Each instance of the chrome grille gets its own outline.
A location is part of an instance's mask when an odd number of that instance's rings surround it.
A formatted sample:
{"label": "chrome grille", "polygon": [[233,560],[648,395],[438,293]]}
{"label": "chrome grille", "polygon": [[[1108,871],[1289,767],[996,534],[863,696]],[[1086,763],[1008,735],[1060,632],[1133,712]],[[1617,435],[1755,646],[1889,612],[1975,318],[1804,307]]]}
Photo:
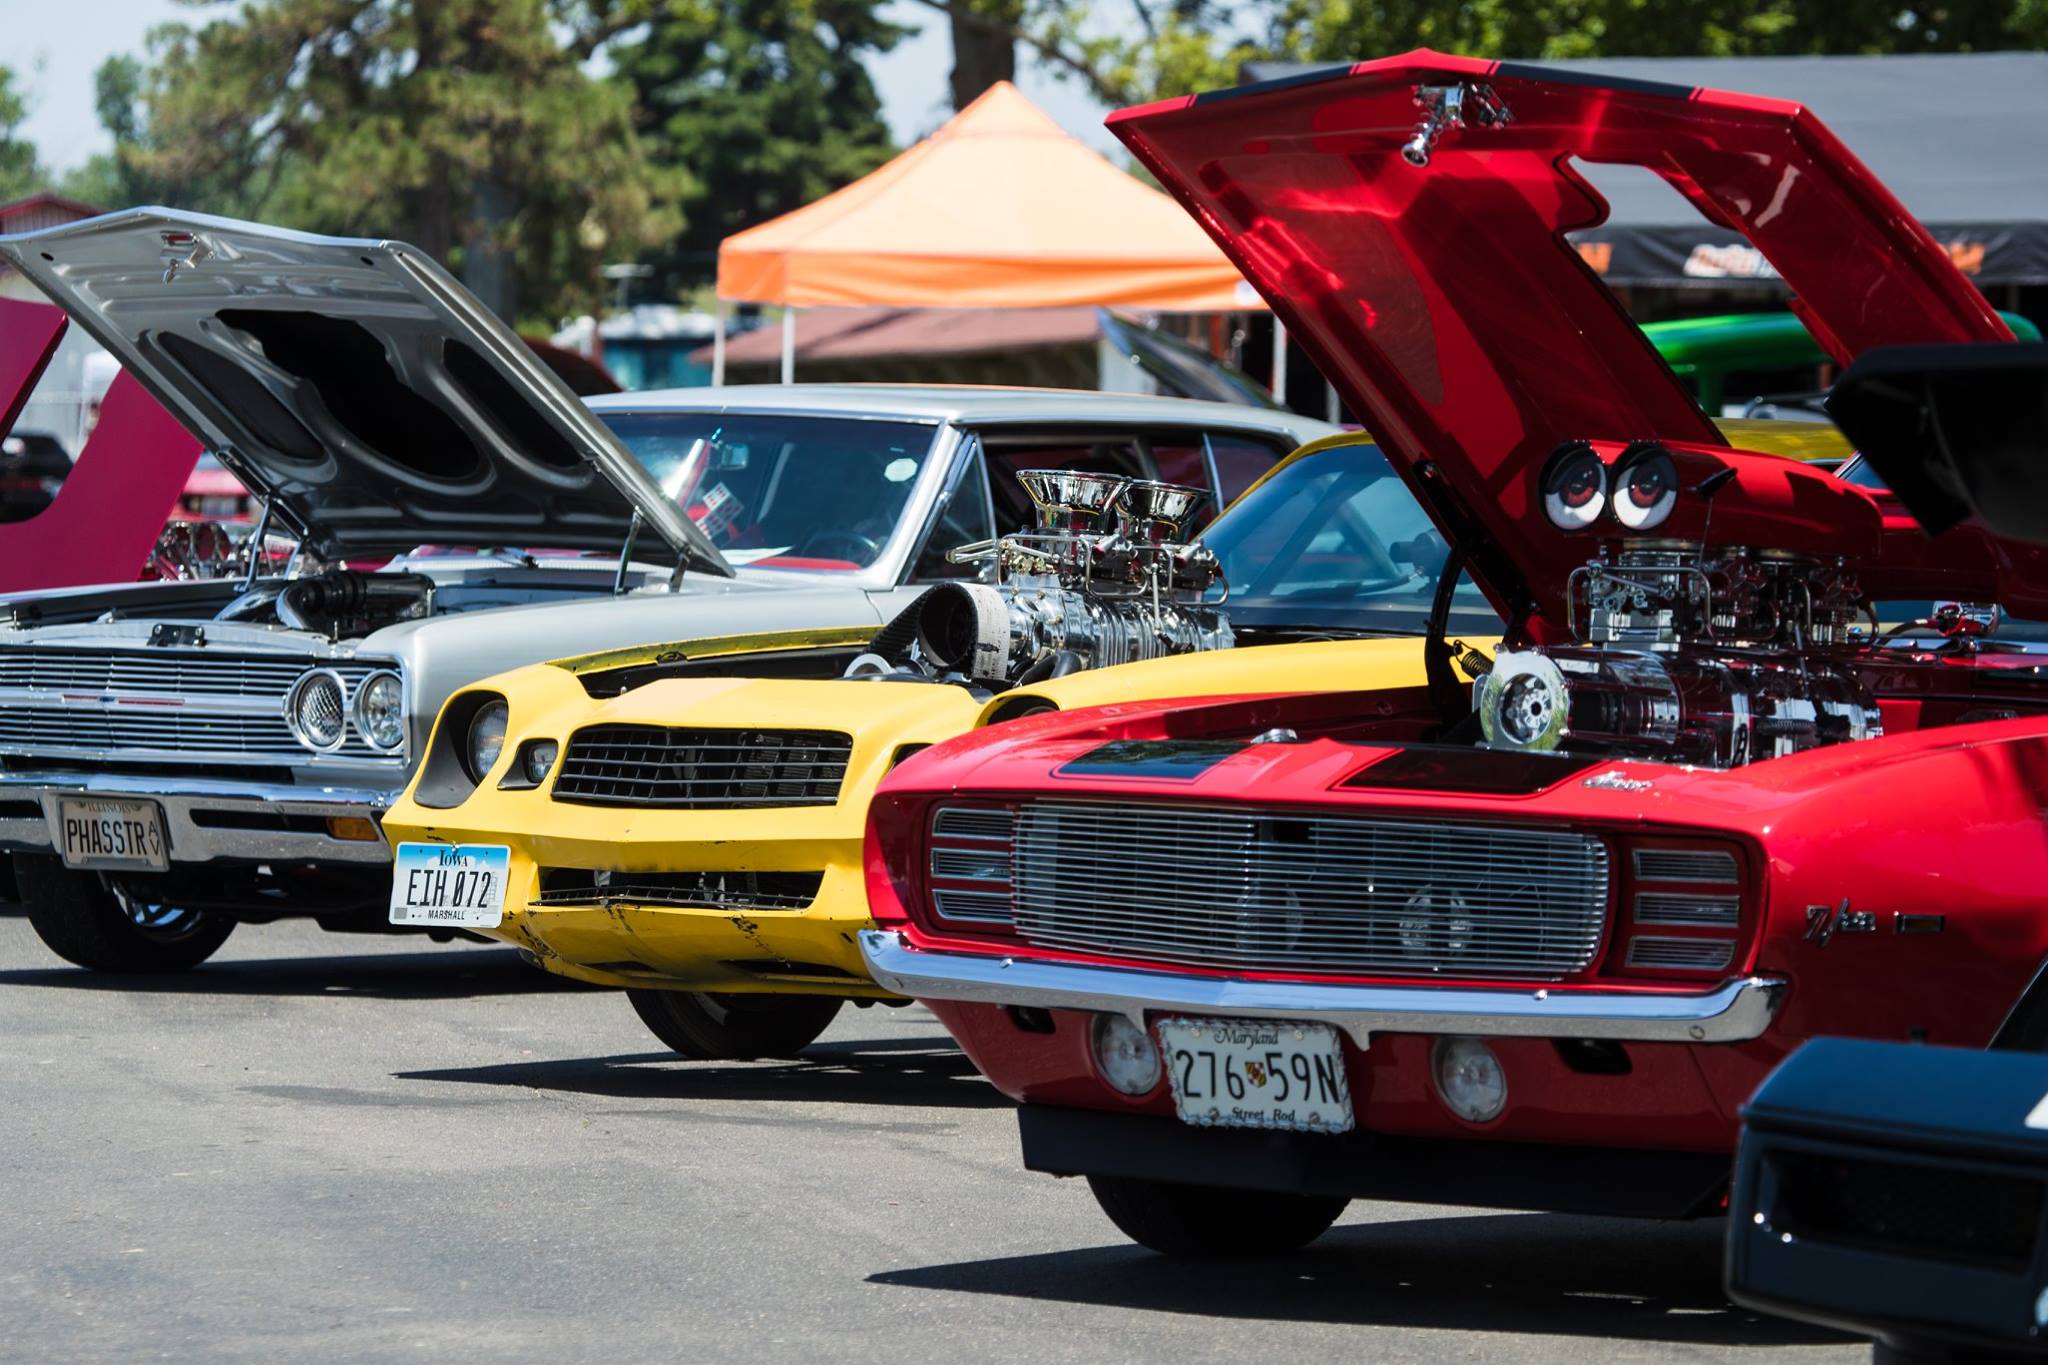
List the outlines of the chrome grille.
{"label": "chrome grille", "polygon": [[1720,850],[1669,848],[1637,848],[1633,854],[1636,875],[1641,879],[1659,882],[1691,882],[1734,883],[1738,881],[1736,861],[1732,853]]}
{"label": "chrome grille", "polygon": [[1693,938],[1637,936],[1630,941],[1626,963],[1630,967],[1717,971],[1725,969],[1732,963],[1735,945],[1730,939],[1701,937]]}
{"label": "chrome grille", "polygon": [[584,727],[571,735],[553,791],[553,799],[580,804],[688,809],[828,805],[837,800],[851,748],[851,737],[843,732],[676,728],[623,724]]}
{"label": "chrome grille", "polygon": [[1015,834],[1016,928],[1022,938],[1041,946],[1225,969],[1288,969],[1402,975],[1429,974],[1554,979],[1589,966],[1602,938],[1609,894],[1608,851],[1597,836],[1516,826],[1327,816],[1226,808],[1042,802],[1020,807]]}
{"label": "chrome grille", "polygon": [[[294,682],[310,668],[330,668],[342,678],[351,702],[356,688],[372,672],[394,666],[387,661],[333,661],[322,658],[155,648],[127,650],[0,647],[0,747],[39,754],[92,757],[112,764],[126,758],[187,755],[268,764],[305,762],[312,754],[294,736],[284,717],[285,700]],[[371,748],[351,729],[337,754],[348,757],[397,761]]]}
{"label": "chrome grille", "polygon": [[1740,898],[1734,895],[1714,895],[1677,892],[1640,892],[1635,897],[1634,920],[1640,924],[1663,925],[1694,925],[1706,927],[1737,928],[1740,920]]}

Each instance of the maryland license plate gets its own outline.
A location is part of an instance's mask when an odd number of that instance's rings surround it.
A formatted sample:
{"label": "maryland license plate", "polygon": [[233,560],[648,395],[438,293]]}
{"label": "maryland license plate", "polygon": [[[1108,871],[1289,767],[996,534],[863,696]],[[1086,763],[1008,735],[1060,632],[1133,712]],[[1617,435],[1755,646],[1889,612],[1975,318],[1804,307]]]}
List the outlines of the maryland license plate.
{"label": "maryland license plate", "polygon": [[492,928],[501,925],[509,875],[509,846],[402,843],[397,848],[389,916],[392,924],[480,928]]}
{"label": "maryland license plate", "polygon": [[169,864],[162,811],[154,801],[61,797],[56,801],[56,820],[52,833],[65,865],[78,868],[166,870]]}
{"label": "maryland license plate", "polygon": [[1338,1034],[1328,1025],[1306,1022],[1170,1018],[1155,1023],[1179,1117],[1191,1125],[1337,1133],[1352,1130],[1354,1118]]}

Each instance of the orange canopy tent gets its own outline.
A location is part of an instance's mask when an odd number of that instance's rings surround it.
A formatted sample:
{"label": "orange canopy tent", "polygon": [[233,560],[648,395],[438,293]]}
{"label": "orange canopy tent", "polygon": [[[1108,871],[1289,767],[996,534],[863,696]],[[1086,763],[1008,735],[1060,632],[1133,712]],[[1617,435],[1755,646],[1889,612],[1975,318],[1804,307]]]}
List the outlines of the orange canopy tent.
{"label": "orange canopy tent", "polygon": [[[873,173],[811,204],[725,239],[719,249],[716,291],[721,303],[742,302],[798,307],[845,306],[1038,308],[1101,305],[1159,310],[1224,311],[1264,306],[1199,226],[1167,196],[1127,174],[1068,134],[1009,82],[999,82],[930,136]],[[789,378],[793,332],[785,315],[784,379]],[[714,371],[721,371],[722,346],[714,348]]]}

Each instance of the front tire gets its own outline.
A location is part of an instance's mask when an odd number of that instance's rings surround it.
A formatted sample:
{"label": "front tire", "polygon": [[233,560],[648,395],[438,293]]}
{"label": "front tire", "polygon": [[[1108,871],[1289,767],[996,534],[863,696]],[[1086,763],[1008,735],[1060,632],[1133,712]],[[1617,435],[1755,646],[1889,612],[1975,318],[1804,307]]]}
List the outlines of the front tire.
{"label": "front tire", "polygon": [[161,974],[189,970],[209,958],[232,933],[236,922],[219,915],[148,903],[119,896],[95,874],[66,868],[58,857],[19,855],[14,860],[21,894],[31,926],[47,947],[66,961],[89,970],[129,974]]}
{"label": "front tire", "polygon": [[845,1003],[838,998],[788,995],[720,994],[629,988],[626,993],[639,1017],[660,1040],[682,1056],[696,1060],[737,1060],[793,1057],[824,1033]]}
{"label": "front tire", "polygon": [[1107,1217],[1132,1240],[1166,1256],[1201,1259],[1272,1256],[1300,1250],[1329,1229],[1350,1201],[1338,1196],[1304,1195],[1190,1185],[1133,1178],[1090,1175],[1087,1182]]}

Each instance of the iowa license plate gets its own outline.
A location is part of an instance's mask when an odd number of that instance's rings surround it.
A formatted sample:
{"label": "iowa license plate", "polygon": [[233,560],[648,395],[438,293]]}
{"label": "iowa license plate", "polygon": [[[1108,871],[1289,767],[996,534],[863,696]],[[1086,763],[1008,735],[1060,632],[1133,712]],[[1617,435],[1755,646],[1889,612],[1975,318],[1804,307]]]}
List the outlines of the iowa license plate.
{"label": "iowa license plate", "polygon": [[509,846],[402,843],[397,848],[389,916],[391,924],[487,928],[501,925],[509,871]]}
{"label": "iowa license plate", "polygon": [[1329,1025],[1306,1022],[1173,1018],[1156,1021],[1179,1118],[1192,1125],[1342,1133],[1353,1129],[1354,1117],[1338,1035]]}
{"label": "iowa license plate", "polygon": [[54,836],[65,865],[77,868],[166,870],[169,864],[162,812],[153,801],[62,797],[57,800]]}

